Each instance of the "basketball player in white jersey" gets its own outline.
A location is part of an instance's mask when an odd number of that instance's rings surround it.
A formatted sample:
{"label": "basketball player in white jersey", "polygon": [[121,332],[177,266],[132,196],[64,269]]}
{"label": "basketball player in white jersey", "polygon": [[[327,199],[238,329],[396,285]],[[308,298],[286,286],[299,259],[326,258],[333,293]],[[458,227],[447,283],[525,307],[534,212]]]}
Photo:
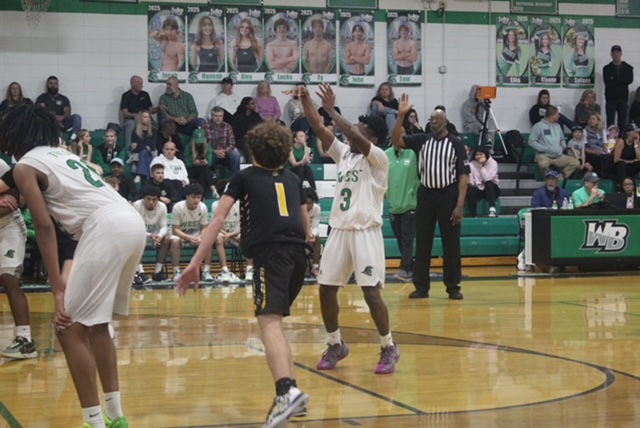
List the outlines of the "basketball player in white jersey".
{"label": "basketball player in white jersey", "polygon": [[[28,300],[20,287],[20,277],[22,273],[25,253],[27,230],[17,200],[17,194],[15,190],[10,193],[2,194],[3,202],[0,208],[0,279],[6,291],[15,324],[16,336],[14,340],[10,345],[0,352],[1,357],[16,359],[27,359],[37,357],[36,347],[31,335],[29,308]],[[4,177],[10,170],[9,166],[4,160],[0,159],[0,177]],[[2,184],[3,192],[15,186],[6,185]]]}
{"label": "basketball player in white jersey", "polygon": [[[171,254],[174,276],[174,281],[178,281],[180,274],[179,264],[180,258],[180,250],[182,246],[199,246],[202,233],[209,223],[207,206],[202,201],[203,189],[201,185],[197,183],[192,183],[185,187],[186,200],[176,203],[172,210],[172,219]],[[212,282],[213,278],[210,272],[213,246],[207,249],[204,261],[204,268],[201,279],[203,281]]]}
{"label": "basketball player in white jersey", "polygon": [[385,278],[385,258],[382,225],[383,202],[387,184],[389,160],[383,150],[377,146],[387,138],[388,129],[384,120],[370,116],[360,116],[358,125],[352,125],[335,110],[335,94],[329,85],[321,85],[319,94],[324,107],[350,144],[341,143],[324,125],[324,121],[315,108],[307,90],[302,86],[296,87],[309,122],[326,151],[337,164],[337,177],[335,195],[330,216],[331,230],[320,265],[320,301],[323,320],[329,336],[328,348],[317,366],[318,370],[329,370],[348,355],[349,349],[341,337],[338,320],[339,306],[337,294],[340,287],[344,286],[354,271],[357,284],[361,287],[380,336],[381,344],[381,356],[375,372],[379,374],[392,373],[400,357],[400,353],[391,336],[388,311],[381,294]]}
{"label": "basketball player in white jersey", "polygon": [[[165,262],[170,246],[170,235],[168,227],[168,219],[167,208],[165,204],[159,203],[161,192],[159,188],[155,186],[143,186],[141,193],[142,199],[134,202],[133,207],[142,217],[146,227],[147,235],[147,243],[155,248],[157,252],[156,263],[153,278],[153,280],[158,282],[167,280],[167,275],[163,271]],[[143,285],[151,281],[144,272],[142,264],[140,264],[137,273]]]}
{"label": "basketball player in white jersey", "polygon": [[[123,414],[120,397],[116,351],[108,330],[113,312],[127,314],[129,309],[129,295],[136,268],[145,246],[145,227],[140,216],[112,187],[108,185],[78,157],[59,147],[60,131],[55,117],[40,105],[20,105],[0,117],[0,150],[15,157],[19,161],[14,170],[16,184],[33,216],[37,242],[48,272],[55,306],[53,322],[70,370],[83,412],[84,428],[106,427],[107,422],[111,428],[128,428],[128,423]],[[51,217],[60,225],[61,229],[79,241],[67,284],[62,279],[58,262],[56,233]],[[97,382],[99,372],[106,405],[105,418],[100,404]]]}

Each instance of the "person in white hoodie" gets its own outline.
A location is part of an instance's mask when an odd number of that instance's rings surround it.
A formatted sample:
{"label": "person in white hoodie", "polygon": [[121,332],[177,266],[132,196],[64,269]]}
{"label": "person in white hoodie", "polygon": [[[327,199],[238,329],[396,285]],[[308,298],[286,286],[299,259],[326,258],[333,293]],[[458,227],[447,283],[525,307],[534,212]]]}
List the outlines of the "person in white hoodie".
{"label": "person in white hoodie", "polygon": [[164,144],[162,153],[151,161],[150,167],[159,163],[164,165],[165,169],[165,180],[169,180],[175,188],[178,193],[181,197],[181,199],[185,199],[184,188],[189,184],[189,180],[186,166],[183,161],[176,157],[177,150],[175,143],[169,141]]}
{"label": "person in white hoodie", "polygon": [[488,148],[477,148],[474,156],[474,160],[470,162],[470,173],[469,188],[467,194],[467,203],[471,217],[477,217],[477,201],[481,198],[487,199],[489,206],[489,217],[497,217],[496,205],[496,201],[500,195],[500,191],[498,173],[498,163],[490,156]]}

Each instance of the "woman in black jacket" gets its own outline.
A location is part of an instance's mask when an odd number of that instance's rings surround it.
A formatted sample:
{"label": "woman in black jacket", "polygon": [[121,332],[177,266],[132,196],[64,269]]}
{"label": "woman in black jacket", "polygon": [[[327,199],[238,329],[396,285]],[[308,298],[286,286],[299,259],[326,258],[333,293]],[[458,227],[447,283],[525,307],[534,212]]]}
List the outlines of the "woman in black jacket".
{"label": "woman in black jacket", "polygon": [[254,98],[250,97],[244,97],[233,116],[233,126],[236,142],[236,146],[244,157],[246,163],[252,163],[252,157],[248,146],[245,141],[245,137],[248,131],[263,121],[260,115],[256,111],[256,103]]}

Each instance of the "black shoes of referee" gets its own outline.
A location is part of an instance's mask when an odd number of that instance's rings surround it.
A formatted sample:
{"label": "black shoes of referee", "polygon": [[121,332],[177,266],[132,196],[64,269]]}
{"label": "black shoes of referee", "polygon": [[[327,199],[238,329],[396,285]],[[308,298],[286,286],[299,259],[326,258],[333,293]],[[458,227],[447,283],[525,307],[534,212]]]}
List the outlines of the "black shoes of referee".
{"label": "black shoes of referee", "polygon": [[[414,290],[413,292],[408,295],[409,299],[414,299],[429,298],[429,293],[428,291],[420,290]],[[456,292],[449,293],[449,299],[452,300],[463,300],[464,298],[463,294],[458,291],[454,291]]]}

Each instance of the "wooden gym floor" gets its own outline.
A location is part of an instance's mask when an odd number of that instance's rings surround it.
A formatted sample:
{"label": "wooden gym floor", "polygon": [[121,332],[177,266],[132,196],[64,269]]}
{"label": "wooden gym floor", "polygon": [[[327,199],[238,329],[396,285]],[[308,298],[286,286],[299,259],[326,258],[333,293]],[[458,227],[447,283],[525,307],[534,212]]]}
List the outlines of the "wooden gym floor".
{"label": "wooden gym floor", "polygon": [[[636,427],[640,425],[640,290],[638,276],[603,276],[552,278],[516,278],[512,268],[463,268],[468,279],[462,284],[465,301],[448,301],[442,282],[433,282],[430,300],[407,300],[412,284],[389,283],[384,290],[394,337],[403,355],[394,375],[374,375],[380,343],[360,290],[352,285],[340,292],[342,333],[352,353],[332,371],[320,372],[315,367],[325,347],[316,286],[305,286],[285,324],[297,368],[298,385],[311,396],[308,417],[288,423],[293,428],[381,427]],[[124,407],[131,427],[260,427],[275,394],[252,313],[252,294],[245,288],[204,289],[180,299],[173,291],[133,291],[130,316],[114,320]],[[62,353],[50,327],[53,305],[49,293],[29,293],[33,332],[41,356],[27,361],[0,360],[0,427],[79,427],[82,422],[78,402]],[[13,335],[13,324],[5,294],[0,296],[0,346],[9,345]]]}

